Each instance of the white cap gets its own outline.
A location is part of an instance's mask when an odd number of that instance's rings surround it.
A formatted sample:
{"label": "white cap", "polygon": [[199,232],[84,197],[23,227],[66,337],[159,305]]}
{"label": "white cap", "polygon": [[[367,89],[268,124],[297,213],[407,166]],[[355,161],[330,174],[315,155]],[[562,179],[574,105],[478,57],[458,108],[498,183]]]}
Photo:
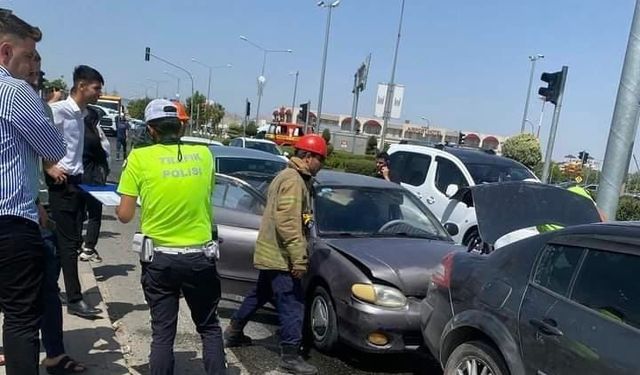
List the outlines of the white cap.
{"label": "white cap", "polygon": [[145,122],[147,122],[158,119],[163,118],[178,118],[177,108],[174,103],[168,100],[164,99],[154,99],[146,106],[145,111]]}

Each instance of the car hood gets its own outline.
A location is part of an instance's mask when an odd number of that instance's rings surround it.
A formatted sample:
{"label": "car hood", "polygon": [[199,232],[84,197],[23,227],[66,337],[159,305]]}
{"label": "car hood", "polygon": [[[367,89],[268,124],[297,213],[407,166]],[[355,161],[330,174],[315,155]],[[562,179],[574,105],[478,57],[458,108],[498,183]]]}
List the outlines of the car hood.
{"label": "car hood", "polygon": [[485,184],[462,188],[452,196],[452,199],[474,206],[480,235],[484,242],[494,244],[496,240],[505,235],[514,231],[544,224],[556,224],[564,227],[597,222],[601,221],[598,211],[593,201],[568,190],[550,185],[526,181],[498,183]]}
{"label": "car hood", "polygon": [[439,267],[444,256],[453,251],[464,251],[465,249],[450,242],[445,241],[421,239],[387,238],[350,238],[346,239],[324,239],[325,243],[351,260],[359,263],[369,270],[373,278],[384,281],[398,288],[407,296],[421,297],[425,296],[432,275]]}

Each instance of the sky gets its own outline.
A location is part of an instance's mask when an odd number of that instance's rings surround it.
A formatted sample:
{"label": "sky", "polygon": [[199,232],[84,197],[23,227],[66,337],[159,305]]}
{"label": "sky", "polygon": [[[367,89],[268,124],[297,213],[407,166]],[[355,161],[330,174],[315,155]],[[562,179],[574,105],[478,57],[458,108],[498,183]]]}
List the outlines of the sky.
{"label": "sky", "polygon": [[[537,63],[529,112],[530,121],[538,124],[541,102],[536,96],[541,72],[559,71],[564,64],[570,67],[554,152],[555,160],[586,149],[596,159],[603,159],[635,3],[633,0],[446,0],[406,0],[405,11],[395,82],[405,86],[405,100],[401,119],[424,124],[423,115],[433,126],[510,136],[520,131],[531,65],[527,56],[541,53],[546,57]],[[49,79],[63,76],[69,83],[73,67],[79,64],[92,65],[105,76],[107,91],[116,90],[125,97],[155,96],[156,84],[149,80],[160,80],[159,95],[175,96],[177,80],[164,71],[181,77],[181,94],[184,99],[191,93],[190,81],[184,73],[155,59],[144,61],[144,47],[150,47],[153,54],[184,67],[193,74],[196,90],[207,93],[208,69],[192,62],[192,57],[211,66],[234,64],[230,69],[214,69],[210,97],[238,115],[243,113],[245,97],[256,104],[256,80],[262,64],[262,52],[239,38],[240,34],[269,49],[293,49],[293,54],[275,53],[268,55],[265,75],[267,79],[261,111],[264,116],[278,106],[290,106],[293,98],[294,71],[300,71],[297,102],[311,100],[313,109],[317,106],[327,10],[317,6],[315,0],[92,0],[0,0],[0,6],[10,8],[20,17],[41,28],[45,36],[38,47],[43,58],[43,69]],[[372,54],[368,85],[360,98],[359,115],[373,115],[377,83],[389,81],[402,0],[343,0],[333,11],[326,72],[323,107],[323,113],[351,113],[353,74],[368,54]],[[549,133],[552,106],[547,104],[540,138],[545,145]]]}

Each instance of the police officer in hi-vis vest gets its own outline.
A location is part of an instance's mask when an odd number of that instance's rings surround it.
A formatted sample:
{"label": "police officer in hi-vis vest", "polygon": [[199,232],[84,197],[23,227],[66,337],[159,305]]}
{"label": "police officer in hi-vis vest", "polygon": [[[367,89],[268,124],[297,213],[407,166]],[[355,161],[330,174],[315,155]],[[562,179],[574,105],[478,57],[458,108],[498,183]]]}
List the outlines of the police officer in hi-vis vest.
{"label": "police officer in hi-vis vest", "polygon": [[178,141],[183,132],[176,105],[168,100],[157,99],[150,102],[144,111],[147,129],[153,140],[153,145],[133,149],[125,162],[118,190],[121,195],[121,201],[116,211],[119,220],[125,224],[133,219],[138,198],[141,203],[141,234],[134,238],[134,250],[140,251],[143,268],[141,281],[152,319],[152,338],[150,358],[150,374],[155,375],[174,374],[174,355],[173,350],[181,290],[190,309],[193,321],[202,339],[204,366],[207,374],[224,374],[226,370],[222,337],[216,310],[220,297],[220,282],[216,267],[218,253],[217,244],[212,241],[212,213],[211,197],[215,182],[213,156],[205,145],[183,145]]}

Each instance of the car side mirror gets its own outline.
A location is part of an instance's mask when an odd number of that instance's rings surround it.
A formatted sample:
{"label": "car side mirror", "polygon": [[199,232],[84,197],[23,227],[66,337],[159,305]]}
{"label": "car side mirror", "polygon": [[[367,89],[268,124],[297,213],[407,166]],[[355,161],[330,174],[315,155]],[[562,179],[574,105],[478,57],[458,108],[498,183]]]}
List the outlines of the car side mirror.
{"label": "car side mirror", "polygon": [[452,236],[456,236],[459,232],[459,229],[457,225],[452,223],[445,223],[444,226],[445,230]]}
{"label": "car side mirror", "polygon": [[459,189],[458,185],[452,184],[451,184],[447,186],[446,190],[445,195],[450,198],[454,195],[456,194]]}

